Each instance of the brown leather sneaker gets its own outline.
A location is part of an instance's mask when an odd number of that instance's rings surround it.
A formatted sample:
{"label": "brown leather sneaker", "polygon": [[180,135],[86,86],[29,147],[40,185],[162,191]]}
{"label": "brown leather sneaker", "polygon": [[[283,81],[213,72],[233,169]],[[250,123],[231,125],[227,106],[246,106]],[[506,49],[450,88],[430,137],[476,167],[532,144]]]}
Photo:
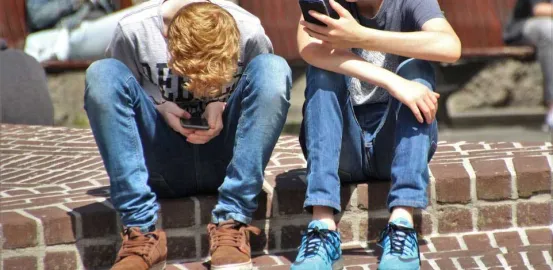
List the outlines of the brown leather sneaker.
{"label": "brown leather sneaker", "polygon": [[250,241],[250,232],[257,235],[261,232],[259,228],[237,222],[233,220],[229,220],[218,224],[209,224],[207,228],[210,240],[211,270],[248,270],[252,269]]}
{"label": "brown leather sneaker", "polygon": [[116,261],[111,270],[161,270],[165,269],[167,253],[167,243],[165,231],[157,230],[144,234],[140,230],[139,228],[134,227],[125,229],[122,235],[123,240],[121,248],[119,251]]}

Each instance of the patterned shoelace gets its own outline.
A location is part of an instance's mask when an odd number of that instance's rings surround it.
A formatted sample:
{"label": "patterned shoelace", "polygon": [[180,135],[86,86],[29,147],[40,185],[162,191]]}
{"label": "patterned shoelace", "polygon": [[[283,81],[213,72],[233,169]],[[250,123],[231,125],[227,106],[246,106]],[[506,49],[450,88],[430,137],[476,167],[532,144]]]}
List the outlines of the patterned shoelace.
{"label": "patterned shoelace", "polygon": [[[413,243],[417,243],[416,233],[415,229],[401,226],[391,223],[390,222],[387,226],[380,234],[378,242],[381,247],[382,247],[384,239],[387,235],[389,237],[390,247],[390,254],[400,255],[404,254],[405,246],[406,248],[405,242],[408,240]],[[417,246],[417,252],[419,259],[420,264],[420,253]]]}
{"label": "patterned shoelace", "polygon": [[[329,249],[337,249],[330,243],[327,242],[332,241],[327,238],[331,231],[327,229],[320,229],[317,227],[308,230],[304,237],[304,243],[305,247],[303,255],[306,258],[313,257],[317,255],[320,248],[323,247],[327,253],[331,253]],[[334,252],[335,256],[330,259],[335,260],[339,258],[339,252]]]}

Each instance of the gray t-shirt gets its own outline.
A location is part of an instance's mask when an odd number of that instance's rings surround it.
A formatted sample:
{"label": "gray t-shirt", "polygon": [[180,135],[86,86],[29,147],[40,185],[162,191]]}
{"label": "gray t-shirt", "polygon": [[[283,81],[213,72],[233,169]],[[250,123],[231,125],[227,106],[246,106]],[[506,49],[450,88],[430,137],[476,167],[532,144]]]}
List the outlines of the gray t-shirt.
{"label": "gray t-shirt", "polygon": [[[131,70],[135,77],[151,97],[157,101],[164,99],[174,102],[191,113],[202,112],[207,102],[198,100],[183,88],[184,78],[173,75],[167,64],[168,60],[167,40],[162,36],[163,22],[160,12],[163,0],[153,0],[142,4],[136,11],[127,15],[119,22],[113,38],[106,52],[107,56],[120,60]],[[240,58],[238,64],[238,69],[233,81],[223,87],[223,95],[215,99],[223,102],[227,100],[241,77],[243,70],[254,57],[260,54],[273,53],[273,47],[258,18],[230,1],[214,0],[212,2],[222,7],[230,13],[236,21],[240,32]]]}
{"label": "gray t-shirt", "polygon": [[[356,5],[351,5],[350,10],[354,17],[358,18],[361,25],[380,30],[399,32],[407,32],[420,31],[424,23],[431,19],[444,17],[436,0],[384,0],[381,7],[376,16],[372,18],[368,18],[361,16]],[[389,94],[385,89],[352,77],[347,77],[346,79],[348,90],[350,91],[352,103],[356,105],[380,103],[387,102],[389,98]],[[369,62],[377,66],[382,67],[394,73],[399,65],[406,58],[401,56],[360,49],[352,49],[353,52]]]}

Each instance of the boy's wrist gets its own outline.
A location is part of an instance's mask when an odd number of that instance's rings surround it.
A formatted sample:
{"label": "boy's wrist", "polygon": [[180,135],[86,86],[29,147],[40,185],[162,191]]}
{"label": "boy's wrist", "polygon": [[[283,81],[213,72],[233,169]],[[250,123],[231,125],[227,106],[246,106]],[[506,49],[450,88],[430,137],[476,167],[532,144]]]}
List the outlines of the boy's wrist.
{"label": "boy's wrist", "polygon": [[356,44],[355,48],[360,48],[368,50],[372,50],[372,48],[374,44],[375,36],[374,31],[376,30],[367,27],[361,26],[360,29],[357,34],[359,38],[359,44]]}

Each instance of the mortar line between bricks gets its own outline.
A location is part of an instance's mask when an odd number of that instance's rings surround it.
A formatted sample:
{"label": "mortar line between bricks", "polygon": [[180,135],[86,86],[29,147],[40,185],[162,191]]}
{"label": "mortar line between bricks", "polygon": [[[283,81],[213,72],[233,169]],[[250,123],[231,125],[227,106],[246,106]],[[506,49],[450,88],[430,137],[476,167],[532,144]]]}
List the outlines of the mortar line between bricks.
{"label": "mortar line between bricks", "polygon": [[52,157],[50,156],[45,156],[44,158],[39,161],[44,161],[39,163],[35,162],[34,163],[30,168],[43,169],[47,169],[51,167],[56,165],[56,163],[54,163],[51,165],[47,167],[40,168],[36,168],[36,167],[40,167],[41,165],[46,164],[52,162],[56,162],[60,160],[62,160],[67,157],[59,156]]}
{"label": "mortar line between bricks", "polygon": [[194,196],[190,196],[192,197],[188,197],[194,202],[194,224],[196,228],[199,228],[199,226],[201,223],[201,215],[200,211],[201,211],[200,207],[200,203],[198,198]]}
{"label": "mortar line between bricks", "polygon": [[269,255],[269,257],[273,259],[276,263],[278,265],[284,265],[284,262],[277,256],[273,255]]}
{"label": "mortar line between bricks", "polygon": [[550,180],[551,186],[550,186],[552,193],[551,193],[553,197],[553,156],[548,154],[544,154],[545,157],[546,155],[546,160],[548,161],[548,165],[550,169]]}
{"label": "mortar line between bricks", "polygon": [[431,234],[435,233],[438,231],[438,227],[439,221],[437,215],[435,215],[436,211],[432,210],[438,205],[437,200],[436,180],[433,174],[429,168],[430,183],[431,199],[431,205],[433,205],[425,210],[429,213],[429,214],[431,221]]}
{"label": "mortar line between bricks", "polygon": [[[20,209],[15,211],[17,213],[31,219],[35,221],[36,227],[37,246],[38,250],[35,254],[35,256],[37,259],[37,270],[44,270],[44,262],[43,262],[45,255],[44,249],[45,247],[44,228],[41,220],[38,218],[29,213],[24,211]],[[4,253],[7,250],[3,250]]]}
{"label": "mortar line between bricks", "polygon": [[[11,160],[8,162],[2,165],[0,168],[4,169],[8,169],[8,166],[15,163],[27,160],[32,158],[36,156],[32,155],[21,155],[23,156],[18,156],[19,158],[14,159],[16,160]],[[12,154],[11,156],[13,156]]]}
{"label": "mortar line between bricks", "polygon": [[427,236],[423,237],[430,252],[437,252],[437,250],[434,245],[432,241],[431,242],[431,237]]}
{"label": "mortar line between bricks", "polygon": [[0,192],[0,198],[11,198],[14,197],[8,194],[4,191]]}
{"label": "mortar line between bricks", "polygon": [[476,205],[478,201],[476,189],[476,175],[474,170],[471,164],[469,159],[465,158],[463,160],[463,165],[465,169],[469,176],[470,186],[470,193],[472,204],[472,208],[471,206],[470,211],[472,215],[472,229],[473,231],[477,230],[478,211]]}
{"label": "mortar line between bricks", "polygon": [[434,259],[430,260],[427,261],[432,268],[434,270],[441,270],[439,266],[437,264]]}
{"label": "mortar line between bricks", "polygon": [[458,260],[458,258],[454,257],[455,258],[451,258],[452,264],[455,266],[456,270],[464,270],[460,264]]}
{"label": "mortar line between bricks", "polygon": [[273,215],[273,217],[278,217],[280,216],[279,209],[279,202],[278,195],[277,193],[273,193],[272,196],[273,196],[271,202],[271,207]]}
{"label": "mortar line between bricks", "polygon": [[498,248],[498,244],[496,239],[495,238],[494,234],[490,232],[486,232],[486,234],[488,237],[490,241],[490,246],[493,248]]}
{"label": "mortar line between bricks", "polygon": [[468,248],[464,240],[462,235],[456,235],[455,237],[457,240],[462,251],[463,250],[468,250]]}
{"label": "mortar line between bricks", "polygon": [[472,257],[476,264],[478,265],[479,269],[488,269],[481,259],[484,256],[474,256]]}
{"label": "mortar line between bricks", "polygon": [[519,252],[520,255],[522,259],[524,264],[528,269],[529,270],[535,270],[534,268],[529,261],[529,259],[527,255],[527,252],[525,251],[521,252]]}
{"label": "mortar line between bricks", "polygon": [[521,242],[522,242],[524,246],[529,246],[530,244],[528,237],[524,228],[518,228],[519,238],[520,236]]}
{"label": "mortar line between bricks", "polygon": [[[201,218],[200,207],[200,203],[198,198],[194,196],[192,196],[189,198],[193,201],[194,205],[194,228],[198,229],[200,228]],[[194,237],[196,253],[196,258],[200,258],[201,256],[201,234],[199,234]]]}
{"label": "mortar line between bricks", "polygon": [[58,205],[58,209],[59,208],[67,212],[68,214],[73,215],[74,215],[76,221],[75,228],[75,233],[76,241],[83,238],[83,227],[82,218],[81,214],[76,211],[74,211],[66,206],[62,204],[63,205]]}
{"label": "mortar line between bricks", "polygon": [[[5,164],[6,168],[15,169],[21,169],[19,168],[27,169],[31,169],[36,166],[39,166],[40,164],[44,164],[52,161],[52,157],[46,156],[43,157],[38,159],[39,160],[32,161],[33,165],[28,167],[26,166],[14,166],[16,167],[11,166],[9,166],[15,162],[12,162]],[[16,162],[28,162],[29,159],[24,159],[26,160],[20,160]],[[37,156],[29,155],[29,157],[35,157]]]}
{"label": "mortar line between bricks", "polygon": [[548,251],[542,251],[542,254],[545,260],[546,264],[547,264],[551,267],[553,267],[553,261],[551,256]]}
{"label": "mortar line between bricks", "polygon": [[461,155],[461,156],[465,156],[469,154],[466,151],[462,150],[461,145],[465,144],[465,142],[463,141],[455,143],[454,144],[450,146],[454,147],[455,151]]}
{"label": "mortar line between bricks", "polygon": [[501,265],[504,269],[510,269],[510,267],[503,254],[499,253],[501,254],[496,254],[496,256],[499,261]]}
{"label": "mortar line between bricks", "polygon": [[519,198],[518,193],[518,183],[517,185],[518,180],[515,167],[514,168],[513,158],[505,158],[504,161],[507,169],[510,174],[511,178],[511,199],[517,199]]}
{"label": "mortar line between bricks", "polygon": [[267,195],[272,194],[270,195],[274,194],[274,187],[269,183],[267,181],[264,176],[263,184],[263,186],[262,184],[264,190],[269,194]]}
{"label": "mortar line between bricks", "polygon": [[266,219],[264,223],[264,228],[263,232],[265,236],[265,239],[267,239],[266,243],[266,247],[265,245],[264,249],[269,247],[268,246],[268,245],[270,237],[270,232],[269,234],[271,227],[271,221],[270,219]]}
{"label": "mortar line between bricks", "polygon": [[525,229],[537,230],[542,229],[546,229],[553,230],[550,226],[536,226],[532,227],[528,227],[518,228],[514,227],[484,231],[476,231],[456,233],[449,233],[439,234],[425,235],[423,238],[426,240],[430,238],[439,237],[457,237],[459,234],[461,237],[482,234],[490,234],[492,235],[496,233],[514,232],[512,231],[518,232],[521,239],[523,238],[522,233],[524,233],[525,240],[522,240],[524,245],[526,246],[530,245],[527,237],[525,233]]}
{"label": "mortar line between bricks", "polygon": [[490,145],[489,143],[481,142],[478,143],[483,146],[484,150],[493,150]]}
{"label": "mortar line between bricks", "polygon": [[74,251],[78,253],[78,251],[75,246],[76,245],[70,244],[63,244],[61,245],[49,246],[43,247],[32,247],[20,249],[3,249],[2,254],[3,258],[11,258],[16,257],[27,256],[38,257],[36,253],[57,252],[63,252]]}

